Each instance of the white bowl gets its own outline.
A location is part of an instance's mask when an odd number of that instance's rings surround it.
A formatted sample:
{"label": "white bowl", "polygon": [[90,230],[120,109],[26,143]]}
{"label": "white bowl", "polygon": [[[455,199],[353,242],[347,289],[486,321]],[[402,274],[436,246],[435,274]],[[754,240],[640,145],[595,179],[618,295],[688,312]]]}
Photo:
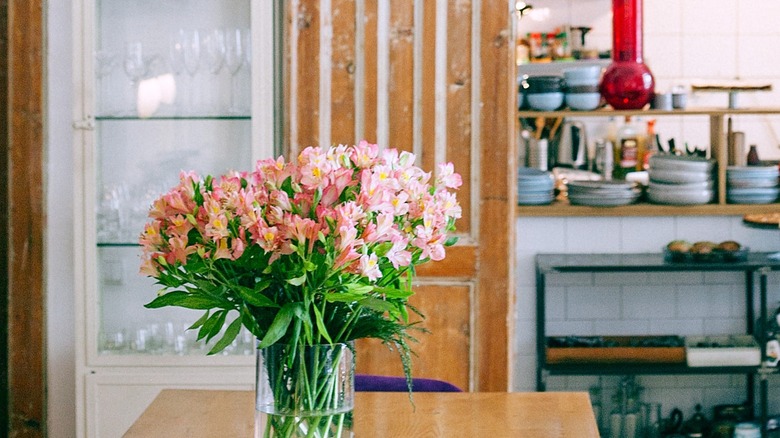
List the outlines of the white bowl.
{"label": "white bowl", "polygon": [[574,110],[593,110],[599,107],[601,100],[601,94],[597,92],[593,93],[568,93],[565,95],[565,99],[567,106]]}
{"label": "white bowl", "polygon": [[649,163],[650,169],[695,172],[707,172],[711,171],[714,165],[714,160],[690,156],[680,156],[668,154],[658,154],[650,156]]}
{"label": "white bowl", "polygon": [[675,170],[657,169],[651,168],[649,171],[650,180],[652,181],[670,183],[688,183],[703,182],[711,180],[711,172],[694,172],[683,170]]}
{"label": "white bowl", "polygon": [[575,81],[582,80],[590,80],[594,79],[598,82],[602,72],[602,67],[597,65],[592,65],[590,66],[583,66],[571,68],[563,70],[563,76],[567,83],[573,80]]}
{"label": "white bowl", "polygon": [[691,205],[706,204],[712,201],[714,196],[714,190],[695,190],[679,192],[648,189],[647,191],[648,197],[651,202],[659,204],[682,205]]}
{"label": "white bowl", "polygon": [[525,97],[528,105],[533,109],[543,111],[553,111],[558,109],[562,106],[564,99],[564,92],[550,92],[548,93],[528,93]]}
{"label": "white bowl", "polygon": [[666,183],[655,181],[650,181],[648,188],[659,191],[666,191],[679,192],[690,191],[711,190],[714,184],[712,180],[683,183]]}

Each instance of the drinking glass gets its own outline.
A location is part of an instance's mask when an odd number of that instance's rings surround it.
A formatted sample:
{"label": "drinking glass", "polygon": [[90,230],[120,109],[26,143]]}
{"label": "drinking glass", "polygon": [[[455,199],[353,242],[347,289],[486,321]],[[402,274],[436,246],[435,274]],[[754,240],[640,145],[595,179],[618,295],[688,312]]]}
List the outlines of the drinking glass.
{"label": "drinking glass", "polygon": [[236,91],[236,76],[245,62],[245,53],[244,42],[241,29],[235,28],[230,28],[225,33],[225,66],[230,74],[230,104],[228,110],[229,114],[239,114],[240,110],[235,101]]}
{"label": "drinking glass", "polygon": [[97,98],[99,99],[102,112],[110,115],[113,111],[113,106],[109,104],[110,88],[110,79],[117,65],[117,53],[107,50],[97,50],[94,55],[96,64],[96,76],[98,81],[99,91]]}
{"label": "drinking glass", "polygon": [[139,82],[147,72],[147,64],[143,52],[143,44],[139,41],[127,42],[125,47],[124,66],[124,70],[131,82],[130,87],[131,85],[131,112],[135,107],[137,96],[137,91]]}
{"label": "drinking glass", "polygon": [[[214,77],[211,79],[216,79],[224,64],[226,51],[225,40],[225,35],[222,29],[216,28],[202,34],[203,57],[207,68]],[[210,98],[211,110],[216,111],[219,106],[218,101],[218,93],[215,93],[216,87],[214,86],[217,82],[213,81],[208,88],[211,94]]]}
{"label": "drinking glass", "polygon": [[179,32],[183,47],[183,55],[184,67],[189,77],[187,112],[192,113],[195,109],[196,98],[195,93],[196,89],[195,84],[195,76],[199,68],[201,53],[201,44],[199,31],[194,29],[188,30],[181,29]]}
{"label": "drinking glass", "polygon": [[[181,77],[185,70],[185,45],[186,41],[183,30],[178,30],[171,38],[169,49],[169,57],[171,70],[174,75],[177,88],[181,86]],[[181,100],[177,98],[175,102],[176,112],[179,115],[182,111],[182,104]]]}

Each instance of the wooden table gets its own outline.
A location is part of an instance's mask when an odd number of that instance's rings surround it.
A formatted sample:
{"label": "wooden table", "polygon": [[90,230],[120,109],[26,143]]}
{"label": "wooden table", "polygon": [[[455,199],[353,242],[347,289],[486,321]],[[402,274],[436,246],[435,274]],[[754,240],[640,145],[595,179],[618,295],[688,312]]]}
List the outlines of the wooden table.
{"label": "wooden table", "polygon": [[[586,438],[599,436],[588,394],[577,392],[498,393],[414,393],[414,409],[405,393],[385,393],[359,392],[355,394],[354,429],[355,437],[459,437]],[[254,391],[163,390],[124,436],[128,438],[143,437],[186,437],[190,438],[209,437],[254,437]]]}

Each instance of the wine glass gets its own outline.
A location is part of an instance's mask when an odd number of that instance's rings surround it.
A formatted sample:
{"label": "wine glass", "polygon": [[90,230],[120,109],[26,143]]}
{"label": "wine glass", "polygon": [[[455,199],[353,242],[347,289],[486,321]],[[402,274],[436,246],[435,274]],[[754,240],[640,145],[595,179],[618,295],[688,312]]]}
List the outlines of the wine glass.
{"label": "wine glass", "polygon": [[230,105],[228,111],[231,114],[237,114],[241,112],[235,102],[236,86],[236,76],[245,62],[244,45],[241,29],[235,28],[230,28],[225,33],[225,66],[230,74],[231,83],[230,96]]}
{"label": "wine glass", "polygon": [[201,53],[201,45],[199,31],[194,29],[190,30],[181,29],[178,34],[178,38],[180,38],[183,49],[183,61],[184,67],[190,79],[188,89],[188,109],[190,112],[194,111],[195,97],[195,76],[199,68]]}
{"label": "wine glass", "polygon": [[[216,78],[224,65],[226,48],[225,45],[225,35],[222,29],[216,28],[202,34],[202,45],[203,49],[202,53],[205,64],[211,74]],[[212,81],[212,85],[208,88],[210,93],[209,99],[213,110],[218,109],[218,93],[215,93],[216,88]]]}
{"label": "wine glass", "polygon": [[110,78],[118,62],[118,56],[115,52],[107,50],[97,50],[94,54],[96,65],[96,76],[98,81],[99,91],[98,98],[101,104],[101,110],[106,114],[111,114],[113,109],[109,103],[110,89]]}
{"label": "wine glass", "polygon": [[137,97],[137,91],[139,82],[147,72],[147,63],[143,54],[143,44],[139,41],[132,41],[125,44],[124,69],[131,82],[131,108],[134,108]]}
{"label": "wine glass", "polygon": [[[180,79],[185,70],[185,45],[186,41],[182,30],[180,30],[174,34],[171,39],[169,49],[169,63],[177,84],[181,82]],[[176,99],[175,104],[177,113],[181,113],[182,109],[180,99]]]}

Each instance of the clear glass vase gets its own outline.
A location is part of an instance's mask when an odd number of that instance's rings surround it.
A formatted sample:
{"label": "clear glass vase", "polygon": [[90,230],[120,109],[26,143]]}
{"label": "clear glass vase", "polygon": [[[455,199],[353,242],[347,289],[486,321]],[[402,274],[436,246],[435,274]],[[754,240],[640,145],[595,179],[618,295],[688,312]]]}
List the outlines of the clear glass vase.
{"label": "clear glass vase", "polygon": [[613,61],[604,73],[600,87],[600,91],[606,102],[616,109],[642,109],[654,95],[654,79],[650,70],[643,60],[643,40],[642,0],[613,0]]}
{"label": "clear glass vase", "polygon": [[352,412],[354,405],[354,344],[302,346],[298,345],[276,345],[257,350],[255,437],[273,438],[310,437],[314,438],[337,437],[352,437]]}

